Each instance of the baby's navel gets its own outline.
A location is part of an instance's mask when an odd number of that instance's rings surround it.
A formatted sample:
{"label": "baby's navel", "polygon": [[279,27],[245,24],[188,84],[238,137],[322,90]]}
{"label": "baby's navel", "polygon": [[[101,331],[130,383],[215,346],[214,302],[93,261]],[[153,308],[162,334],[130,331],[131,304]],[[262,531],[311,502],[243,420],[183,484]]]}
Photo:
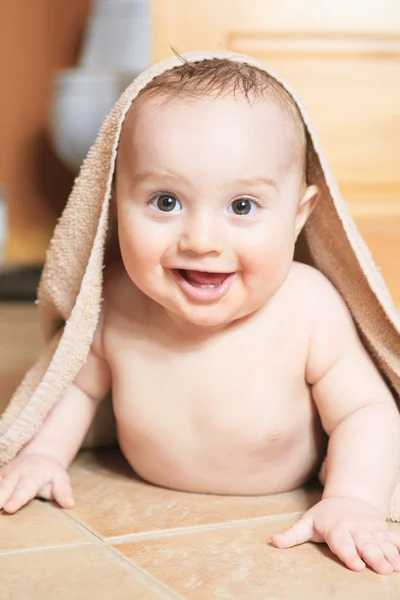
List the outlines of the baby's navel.
{"label": "baby's navel", "polygon": [[281,430],[277,427],[272,427],[268,432],[268,433],[266,438],[268,443],[273,443],[279,440],[281,436]]}

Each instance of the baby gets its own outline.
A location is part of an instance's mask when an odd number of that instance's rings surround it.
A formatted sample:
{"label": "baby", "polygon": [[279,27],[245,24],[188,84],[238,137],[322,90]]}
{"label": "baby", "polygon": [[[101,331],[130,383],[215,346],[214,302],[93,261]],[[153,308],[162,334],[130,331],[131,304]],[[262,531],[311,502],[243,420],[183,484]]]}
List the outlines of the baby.
{"label": "baby", "polygon": [[118,440],[125,457],[138,475],[153,484],[191,492],[242,495],[281,493],[301,486],[318,474],[327,449],[327,459],[321,474],[325,486],[322,499],[285,532],[272,537],[275,547],[286,548],[309,541],[324,542],[351,569],[358,572],[368,565],[380,575],[400,571],[400,535],[390,530],[385,519],[400,467],[400,418],[393,397],[360,340],[347,307],[333,285],[318,270],[293,260],[296,239],[318,201],[319,191],[306,174],[307,138],[299,110],[287,91],[261,69],[221,58],[183,65],[157,76],[138,96],[125,119],[120,140],[112,202],[117,222],[120,258],[105,270],[102,311],[88,359],[73,383],[52,410],[40,430],[14,460],[0,470],[0,508],[11,514],[36,496],[54,500],[67,509],[74,505],[67,470],[82,444],[100,403],[112,387]]}

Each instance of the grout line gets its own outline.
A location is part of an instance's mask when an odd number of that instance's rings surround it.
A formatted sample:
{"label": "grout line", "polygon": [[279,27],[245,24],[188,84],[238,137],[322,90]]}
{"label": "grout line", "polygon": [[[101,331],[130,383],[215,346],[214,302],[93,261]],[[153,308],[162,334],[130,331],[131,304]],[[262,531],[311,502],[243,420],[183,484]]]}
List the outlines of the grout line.
{"label": "grout line", "polygon": [[[55,549],[93,544],[99,547],[107,547],[115,544],[119,545],[160,538],[176,537],[175,536],[219,530],[231,527],[251,526],[258,523],[277,521],[284,520],[291,517],[301,516],[305,511],[292,512],[276,515],[257,517],[250,519],[238,520],[212,524],[179,527],[166,530],[155,530],[135,533],[118,536],[104,536],[94,533],[70,514],[65,513],[63,509],[55,507],[50,504],[43,503],[47,510],[57,514],[57,518],[69,525],[76,531],[83,534],[87,539],[87,541],[68,542],[60,544],[51,544],[14,550],[0,550],[0,555]],[[115,549],[110,549],[113,553]]]}
{"label": "grout line", "polygon": [[93,542],[102,542],[104,538],[99,534],[97,534],[75,518],[72,514],[59,507],[54,506],[50,503],[46,505],[47,509],[51,511],[56,514],[57,518],[71,526],[75,530],[83,535],[89,540]]}
{"label": "grout line", "polygon": [[260,517],[256,517],[252,519],[247,519],[231,521],[227,521],[223,523],[173,528],[166,530],[154,530],[147,532],[142,532],[117,536],[104,537],[103,540],[107,545],[112,544],[124,544],[133,543],[139,541],[171,537],[187,534],[206,532],[232,527],[251,526],[258,523],[286,520],[287,518],[301,516],[305,511],[294,512],[277,515]]}
{"label": "grout line", "polygon": [[135,574],[139,580],[143,582],[150,589],[154,591],[163,593],[163,597],[167,600],[187,600],[165,584],[156,579],[148,572],[135,562],[128,558],[117,549],[111,548],[104,544],[103,549],[112,556],[114,560],[118,560],[124,567],[128,571]]}
{"label": "grout line", "polygon": [[85,546],[96,545],[92,542],[86,541],[88,542],[80,542],[59,544],[55,544],[39,546],[34,546],[27,548],[7,550],[0,550],[0,556],[22,554],[27,554],[51,550],[55,550],[73,548]]}

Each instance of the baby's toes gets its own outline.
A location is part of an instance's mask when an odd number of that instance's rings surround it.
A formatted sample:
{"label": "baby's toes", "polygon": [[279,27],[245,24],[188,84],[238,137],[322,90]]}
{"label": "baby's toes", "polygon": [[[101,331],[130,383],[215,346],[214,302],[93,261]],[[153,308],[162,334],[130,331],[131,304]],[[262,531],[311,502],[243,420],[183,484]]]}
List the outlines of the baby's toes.
{"label": "baby's toes", "polygon": [[365,562],[368,565],[376,572],[383,575],[389,574],[393,572],[394,568],[385,555],[381,548],[381,544],[370,534],[355,534],[354,536],[357,549],[361,557]]}

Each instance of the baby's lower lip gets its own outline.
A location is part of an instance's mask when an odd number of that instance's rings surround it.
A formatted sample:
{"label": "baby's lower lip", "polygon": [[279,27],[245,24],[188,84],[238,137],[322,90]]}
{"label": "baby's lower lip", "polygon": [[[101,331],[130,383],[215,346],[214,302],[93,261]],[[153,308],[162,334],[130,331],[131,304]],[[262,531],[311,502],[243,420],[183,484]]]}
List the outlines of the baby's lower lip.
{"label": "baby's lower lip", "polygon": [[187,296],[192,299],[205,302],[211,302],[219,299],[224,295],[225,295],[231,286],[236,272],[231,273],[227,273],[225,277],[223,277],[221,283],[216,285],[207,284],[203,285],[194,285],[187,280],[180,269],[171,269],[171,270],[178,285]]}

